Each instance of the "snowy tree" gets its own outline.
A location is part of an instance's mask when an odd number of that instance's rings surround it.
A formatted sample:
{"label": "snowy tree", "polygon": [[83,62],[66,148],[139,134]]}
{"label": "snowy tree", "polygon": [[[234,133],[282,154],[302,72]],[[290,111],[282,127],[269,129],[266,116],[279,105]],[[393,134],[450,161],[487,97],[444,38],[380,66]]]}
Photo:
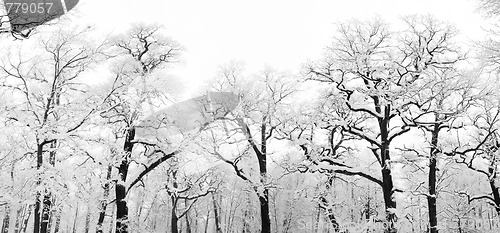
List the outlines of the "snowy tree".
{"label": "snowy tree", "polygon": [[[126,185],[134,144],[139,143],[136,139],[136,127],[149,111],[154,112],[154,108],[158,108],[162,100],[168,99],[168,92],[172,93],[171,80],[161,71],[169,64],[177,61],[182,48],[178,43],[163,35],[160,26],[137,24],[126,33],[122,35],[118,35],[114,41],[114,45],[121,55],[114,71],[115,78],[111,85],[116,90],[106,102],[107,110],[101,114],[115,130],[118,138],[124,138],[123,147],[123,152],[118,152],[119,161],[118,171],[119,177],[115,187],[117,210],[117,217],[116,228],[117,232],[128,232],[128,207],[125,199],[129,190],[149,172],[178,152],[169,152],[150,144],[141,144],[152,148],[144,152],[151,161],[137,177],[129,178],[131,185]],[[154,160],[155,156],[159,159]]]}
{"label": "snowy tree", "polygon": [[[319,110],[322,115],[318,128],[330,131],[326,157],[322,154],[315,164],[344,175],[363,177],[379,185],[383,192],[387,221],[391,223],[397,222],[395,193],[403,191],[394,185],[393,171],[398,165],[391,154],[394,150],[393,141],[410,131],[411,127],[405,123],[405,114],[413,103],[409,95],[415,95],[422,88],[421,84],[427,75],[455,63],[460,57],[449,45],[448,36],[453,36],[447,28],[442,28],[430,18],[410,18],[405,20],[407,30],[396,34],[389,31],[388,26],[379,20],[373,20],[369,22],[353,21],[339,25],[338,34],[334,42],[327,50],[327,55],[323,61],[308,67],[308,79],[317,82],[331,84],[324,97],[326,101]],[[364,147],[362,143],[369,143],[366,147],[374,157],[380,166],[381,174],[380,178],[355,167],[347,164],[339,158],[353,153],[352,148],[355,141],[360,141],[353,146],[358,149]],[[395,232],[396,228],[394,224],[387,224],[386,232]]]}
{"label": "snowy tree", "polygon": [[[0,72],[2,76],[1,86],[13,96],[12,102],[6,106],[6,112],[4,116],[10,126],[18,128],[22,135],[25,154],[36,157],[36,174],[34,220],[34,232],[48,232],[48,228],[53,199],[53,192],[56,188],[51,185],[53,180],[57,174],[54,169],[57,161],[56,156],[57,151],[63,148],[71,148],[71,139],[77,137],[77,131],[85,126],[91,115],[95,113],[99,103],[89,92],[88,88],[80,76],[92,65],[108,57],[105,52],[108,47],[106,43],[98,42],[88,39],[90,28],[84,29],[66,30],[60,29],[50,36],[42,39],[40,45],[34,47],[17,50],[11,49],[2,60],[0,64]],[[27,51],[36,52],[26,56]]]}
{"label": "snowy tree", "polygon": [[[273,180],[269,173],[269,161],[273,152],[270,146],[278,131],[286,120],[286,109],[296,88],[291,77],[268,68],[261,74],[245,78],[240,67],[234,63],[222,68],[220,75],[215,80],[214,89],[219,90],[230,91],[239,95],[241,99],[239,109],[232,116],[228,116],[232,123],[225,123],[211,130],[208,141],[210,146],[204,148],[219,159],[232,167],[237,176],[251,185],[253,190],[258,197],[260,206],[261,232],[271,232],[270,201],[269,191],[273,186]],[[243,158],[247,159],[254,154],[258,165],[240,164]],[[220,149],[232,144],[239,145],[233,153]],[[248,167],[246,171],[242,167]]]}

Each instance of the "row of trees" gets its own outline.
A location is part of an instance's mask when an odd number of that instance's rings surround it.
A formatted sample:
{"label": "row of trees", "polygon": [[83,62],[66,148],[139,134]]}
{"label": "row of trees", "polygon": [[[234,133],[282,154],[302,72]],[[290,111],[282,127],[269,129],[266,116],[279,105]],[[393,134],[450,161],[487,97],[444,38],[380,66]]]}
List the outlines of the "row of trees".
{"label": "row of trees", "polygon": [[465,50],[456,38],[457,29],[430,17],[413,16],[404,18],[402,29],[395,30],[379,19],[368,21],[350,21],[338,25],[337,34],[322,58],[305,66],[302,74],[292,74],[268,68],[258,73],[248,75],[240,64],[230,63],[222,67],[218,75],[207,85],[206,90],[236,93],[241,100],[236,110],[200,129],[180,134],[164,133],[165,122],[153,126],[143,123],[152,116],[162,120],[161,108],[170,104],[180,92],[181,85],[167,73],[169,67],[181,58],[182,46],[164,35],[162,28],[154,25],[136,25],[128,32],[99,41],[90,29],[59,30],[44,38],[33,35],[40,43],[15,42],[0,59],[0,109],[2,129],[0,155],[2,232],[141,232],[178,231],[197,232],[323,232],[363,232],[380,229],[386,232],[414,232],[448,230],[463,232],[486,225],[469,225],[470,218],[487,219],[491,232],[497,231],[500,212],[500,195],[497,179],[499,139],[497,130],[500,111],[496,82],[496,49],[494,41]]}

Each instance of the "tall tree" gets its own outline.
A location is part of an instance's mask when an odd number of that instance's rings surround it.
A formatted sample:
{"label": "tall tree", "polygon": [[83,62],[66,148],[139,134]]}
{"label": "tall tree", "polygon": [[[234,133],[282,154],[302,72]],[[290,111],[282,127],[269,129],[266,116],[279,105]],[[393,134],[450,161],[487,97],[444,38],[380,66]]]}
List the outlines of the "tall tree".
{"label": "tall tree", "polygon": [[[122,153],[118,153],[119,157],[118,173],[119,177],[115,185],[115,190],[117,210],[116,215],[116,231],[122,233],[128,232],[128,210],[126,199],[128,191],[137,181],[133,181],[131,186],[127,187],[125,183],[129,174],[129,168],[136,139],[136,126],[142,118],[146,115],[148,110],[156,108],[159,101],[164,100],[171,87],[165,77],[160,77],[162,68],[178,60],[182,48],[178,43],[163,35],[160,26],[137,24],[126,33],[116,37],[114,44],[118,51],[123,55],[115,71],[116,78],[112,85],[122,86],[109,99],[107,103],[108,110],[100,114],[111,123],[120,129],[115,132],[125,132],[124,135],[118,135],[119,138],[124,138]],[[165,154],[165,158],[160,157],[160,163],[171,157]]]}
{"label": "tall tree", "polygon": [[[432,18],[425,18],[421,20],[405,20],[407,30],[400,32],[399,37],[389,31],[388,26],[379,20],[373,20],[369,22],[353,21],[339,25],[338,32],[333,44],[328,47],[325,59],[321,62],[308,67],[308,79],[322,83],[333,84],[324,97],[329,101],[320,110],[327,115],[321,121],[321,128],[330,131],[328,156],[320,156],[319,162],[329,164],[331,170],[341,174],[360,176],[378,184],[381,188],[385,205],[387,226],[385,232],[396,232],[396,200],[394,194],[401,190],[394,186],[393,170],[398,166],[392,160],[391,152],[393,140],[410,131],[410,127],[402,123],[401,114],[407,111],[412,100],[403,97],[408,93],[414,93],[419,90],[418,81],[430,70],[437,69],[450,63],[454,63],[459,58],[447,48],[448,36],[439,37]],[[342,147],[345,149],[347,141],[363,141],[369,144],[368,148],[378,163],[381,174],[381,179],[369,174],[343,162],[336,157]]]}
{"label": "tall tree", "polygon": [[[237,142],[246,144],[246,149],[240,151],[241,153],[234,158],[229,158],[220,149],[220,138],[215,137],[216,133],[212,132],[212,148],[208,150],[226,163],[232,166],[238,177],[251,184],[255,193],[258,197],[260,205],[261,228],[261,232],[266,233],[271,232],[270,204],[269,190],[272,185],[272,178],[268,172],[270,152],[270,143],[275,137],[277,131],[284,121],[284,110],[290,103],[288,102],[295,91],[295,87],[290,76],[275,71],[271,69],[267,69],[260,75],[251,78],[251,82],[242,75],[242,69],[233,63],[223,68],[221,73],[215,82],[214,87],[217,90],[231,91],[240,95],[242,99],[240,105],[242,111],[238,114],[233,115],[233,130],[227,131],[230,144]],[[254,154],[257,161],[258,175],[257,181],[244,171],[238,164],[242,157],[248,156],[250,154]],[[229,127],[225,125],[218,129],[223,132]]]}
{"label": "tall tree", "polygon": [[26,51],[21,51],[15,54],[11,53],[1,61],[0,70],[3,76],[2,86],[9,89],[17,99],[9,108],[10,112],[7,117],[12,122],[21,128],[26,127],[32,131],[26,137],[31,150],[27,153],[32,153],[36,158],[37,179],[36,183],[34,225],[34,232],[47,232],[52,203],[52,188],[46,185],[50,183],[50,167],[44,164],[48,162],[51,166],[55,166],[55,153],[58,144],[62,143],[75,134],[78,129],[82,128],[90,117],[96,110],[95,99],[87,95],[87,88],[79,78],[89,67],[107,56],[102,57],[107,48],[106,43],[100,43],[90,44],[88,38],[89,28],[70,31],[61,29],[49,37],[41,38],[41,48],[33,48],[37,53],[31,57],[24,55]]}

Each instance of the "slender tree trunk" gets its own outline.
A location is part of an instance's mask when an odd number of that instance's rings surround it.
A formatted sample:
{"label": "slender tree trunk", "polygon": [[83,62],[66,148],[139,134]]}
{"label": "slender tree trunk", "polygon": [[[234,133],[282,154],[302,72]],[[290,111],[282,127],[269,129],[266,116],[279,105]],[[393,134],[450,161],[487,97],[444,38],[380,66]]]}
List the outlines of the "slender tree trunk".
{"label": "slender tree trunk", "polygon": [[435,124],[432,133],[430,154],[429,163],[429,174],[428,176],[429,194],[427,197],[429,218],[429,233],[438,233],[437,224],[437,204],[436,183],[437,163],[438,147],[437,149],[438,144],[439,128],[440,124]]}
{"label": "slender tree trunk", "polygon": [[[318,211],[316,211],[315,222],[318,227],[320,223],[321,210],[322,212],[321,208],[322,207],[318,204],[317,208],[314,208]],[[319,227],[315,228],[315,233],[318,233],[319,231]]]}
{"label": "slender tree trunk", "polygon": [[321,196],[320,199],[321,204],[320,207],[325,213],[328,219],[332,225],[333,227],[334,232],[336,232],[336,233],[340,231],[340,226],[335,217],[334,211],[332,207],[331,209],[329,206],[329,204],[325,197]]}
{"label": "slender tree trunk", "polygon": [[489,170],[491,170],[490,174],[495,174],[494,175],[492,175],[492,179],[489,180],[489,184],[492,191],[493,197],[495,204],[495,210],[497,214],[497,217],[500,218],[500,195],[499,188],[495,185],[496,176],[494,169],[495,170],[494,168],[490,166]]}
{"label": "slender tree trunk", "polygon": [[77,203],[76,209],[75,218],[74,218],[72,231],[73,233],[77,233],[76,228],[77,230],[77,226],[79,211],[78,205]]}
{"label": "slender tree trunk", "polygon": [[[175,195],[171,194],[171,201],[172,205],[171,216],[171,233],[178,233],[178,217],[176,211],[176,209],[178,202],[179,199],[177,195]],[[172,174],[173,182],[173,188],[176,189],[178,188],[178,184],[176,180],[176,178],[177,170],[174,170]]]}
{"label": "slender tree trunk", "polygon": [[212,193],[212,197],[214,212],[215,229],[216,233],[222,233],[222,230],[220,224],[220,219],[219,212],[216,201],[214,193]]}
{"label": "slender tree trunk", "polygon": [[207,208],[207,214],[205,223],[205,227],[204,232],[206,233],[208,232],[208,228],[210,215],[210,210],[211,209]]}
{"label": "slender tree trunk", "polygon": [[0,232],[3,233],[8,233],[10,224],[10,205],[7,205],[5,209],[6,213],[6,214],[3,220],[2,228]]}
{"label": "slender tree trunk", "polygon": [[14,233],[18,233],[21,232],[22,228],[23,221],[24,219],[24,215],[23,211],[24,209],[24,205],[20,205],[22,206],[17,210],[16,215],[16,221],[14,229]]}
{"label": "slender tree trunk", "polygon": [[27,216],[23,217],[23,222],[21,226],[22,232],[25,233],[27,229],[28,223],[30,218],[32,207],[32,205],[28,205],[28,210],[26,212]]}
{"label": "slender tree trunk", "polygon": [[106,182],[104,185],[104,193],[103,198],[100,203],[100,210],[97,224],[96,229],[96,233],[102,233],[103,231],[103,224],[106,212],[107,204],[109,193],[110,183],[109,183],[111,178],[112,166],[108,165],[106,177]]}
{"label": "slender tree trunk", "polygon": [[117,209],[116,213],[116,233],[128,233],[128,209],[126,199],[125,201],[127,191],[125,185],[126,180],[130,161],[130,157],[132,152],[133,146],[132,142],[135,136],[135,130],[133,127],[128,130],[127,131],[124,146],[124,155],[120,164],[119,169],[120,180],[116,184],[115,190],[116,198],[116,205]]}
{"label": "slender tree trunk", "polygon": [[61,215],[62,210],[61,209],[57,209],[56,212],[56,218],[55,222],[54,233],[58,233],[60,229]]}
{"label": "slender tree trunk", "polygon": [[90,223],[91,217],[90,208],[88,208],[87,211],[85,222],[85,233],[89,233],[90,229]]}
{"label": "slender tree trunk", "polygon": [[[49,191],[45,191],[43,198],[43,203],[41,229],[41,233],[45,233],[50,232],[51,228],[50,227],[50,222],[52,217],[51,215],[53,211],[52,209],[53,201],[53,196],[51,192]],[[53,167],[55,167],[56,157],[57,140],[53,140],[50,144],[51,151],[49,153],[49,164]],[[57,100],[56,104],[58,104],[58,97]]]}
{"label": "slender tree trunk", "polygon": [[[35,196],[35,203],[34,224],[34,233],[46,233],[43,231],[41,232],[41,224],[40,219],[42,212],[43,206],[42,208],[41,193],[39,188],[37,188],[37,189]],[[36,185],[38,187],[41,185],[41,174],[40,174],[43,163],[43,144],[38,144],[37,147],[37,168],[38,176],[37,180]]]}
{"label": "slender tree trunk", "polygon": [[191,225],[189,219],[189,215],[187,214],[185,215],[186,223],[186,233],[191,233]]}
{"label": "slender tree trunk", "polygon": [[172,207],[171,214],[171,233],[178,233],[178,217],[176,216],[175,205]]}

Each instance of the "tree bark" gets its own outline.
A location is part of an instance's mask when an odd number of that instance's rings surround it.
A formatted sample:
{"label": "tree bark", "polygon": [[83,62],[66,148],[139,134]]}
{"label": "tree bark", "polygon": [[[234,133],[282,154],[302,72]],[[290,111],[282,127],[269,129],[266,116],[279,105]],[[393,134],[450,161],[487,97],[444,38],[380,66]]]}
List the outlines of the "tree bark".
{"label": "tree bark", "polygon": [[437,145],[438,147],[439,124],[434,124],[434,127],[432,133],[430,154],[429,163],[429,174],[428,176],[429,194],[427,197],[429,218],[429,233],[438,233],[437,224],[437,205],[436,186],[437,160],[438,150]]}
{"label": "tree bark", "polygon": [[46,191],[43,197],[43,205],[42,214],[41,231],[39,232],[44,233],[48,233],[46,232],[50,231],[50,229],[49,227],[48,229],[50,216],[52,203],[51,197],[51,193],[47,191]]}
{"label": "tree bark", "polygon": [[110,186],[109,182],[111,178],[112,166],[110,165],[108,165],[106,177],[106,182],[104,185],[104,191],[103,200],[101,200],[100,206],[100,210],[97,224],[96,229],[96,233],[103,233],[103,228],[102,226],[104,221],[107,205],[108,198],[109,194],[109,186]]}
{"label": "tree bark", "polygon": [[35,196],[35,204],[34,225],[34,233],[44,233],[47,231],[41,231],[41,224],[40,220],[41,214],[43,207],[42,208],[41,194],[39,186],[41,185],[41,179],[40,174],[43,163],[43,144],[38,144],[37,147],[37,170],[38,174],[37,183],[36,181],[37,190]]}
{"label": "tree bark", "polygon": [[133,146],[132,142],[135,136],[135,129],[136,128],[132,127],[127,131],[124,146],[124,155],[122,158],[121,163],[119,167],[119,176],[120,180],[116,184],[115,188],[116,200],[117,211],[116,220],[116,233],[128,233],[128,209],[126,199],[125,201],[127,191],[125,185],[126,180],[130,161],[130,157],[132,152]]}
{"label": "tree bark", "polygon": [[215,196],[212,192],[212,197],[214,212],[215,229],[216,233],[222,233],[222,230],[220,224],[220,218],[216,201]]}
{"label": "tree bark", "polygon": [[[383,194],[386,213],[386,222],[387,220],[386,229],[383,231],[386,233],[396,233],[397,230],[394,223],[398,220],[394,211],[396,207],[396,203],[392,196],[394,191],[393,179],[392,177],[390,164],[387,163],[390,161],[389,145],[390,147],[389,134],[388,128],[389,122],[390,106],[386,106],[384,113],[384,118],[379,119],[379,124],[381,139],[380,154],[380,158],[382,170],[382,188]],[[378,108],[376,112],[381,112]]]}
{"label": "tree bark", "polygon": [[259,195],[260,208],[261,214],[261,233],[271,233],[271,224],[269,210],[269,191],[266,184],[267,180],[267,145],[266,130],[267,122],[266,124],[267,117],[263,117],[261,127],[261,151],[256,153],[258,158],[259,167],[261,178],[261,184],[263,187],[263,193]]}
{"label": "tree bark", "polygon": [[32,205],[28,205],[27,208],[28,210],[24,213],[27,213],[27,215],[25,218],[23,214],[23,222],[21,226],[22,232],[25,233],[27,229],[27,227],[30,217],[32,209]]}
{"label": "tree bark", "polygon": [[175,205],[172,207],[171,214],[171,233],[178,233],[178,217],[176,216]]}
{"label": "tree bark", "polygon": [[340,231],[340,226],[335,217],[334,211],[333,209],[329,207],[329,204],[326,198],[322,196],[320,198],[320,203],[321,201],[320,207],[325,213],[328,219],[332,225],[333,227],[334,232],[336,232],[336,233]]}

